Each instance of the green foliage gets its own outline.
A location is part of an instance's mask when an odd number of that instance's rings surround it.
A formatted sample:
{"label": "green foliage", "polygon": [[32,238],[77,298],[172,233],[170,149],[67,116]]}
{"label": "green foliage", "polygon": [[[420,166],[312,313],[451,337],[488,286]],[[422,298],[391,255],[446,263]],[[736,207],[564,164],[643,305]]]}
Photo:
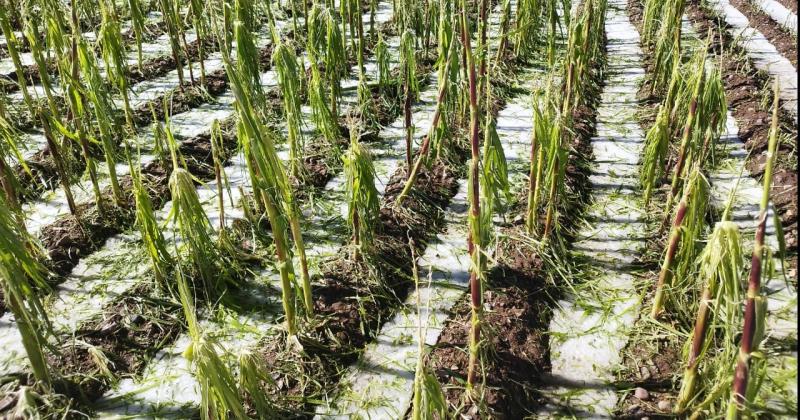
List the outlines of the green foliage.
{"label": "green foliage", "polygon": [[89,88],[86,93],[93,106],[96,121],[100,131],[101,141],[115,199],[119,206],[123,201],[122,191],[119,184],[116,172],[116,150],[112,141],[115,134],[113,116],[115,112],[115,108],[102,80],[93,55],[89,50],[85,41],[81,40],[78,45],[81,68],[85,77],[89,83]]}
{"label": "green foliage", "polygon": [[376,47],[377,75],[378,82],[382,88],[390,82],[390,61],[388,47],[384,40],[382,35],[379,34],[379,39]]}
{"label": "green foliage", "polygon": [[300,94],[302,86],[299,76],[300,70],[295,53],[286,43],[279,43],[275,48],[272,58],[278,77],[278,83],[280,87],[283,99],[284,111],[287,125],[290,156],[290,172],[296,178],[300,177],[303,166],[302,164],[304,145],[304,140],[301,128],[302,124],[301,101]]}
{"label": "green foliage", "polygon": [[[663,90],[669,82],[671,75],[669,70],[674,68],[674,63],[681,60],[681,22],[685,7],[685,0],[663,1],[663,5],[653,6],[648,10],[646,5],[644,22],[646,38],[654,48],[654,66],[655,72],[652,89],[655,93]],[[652,30],[657,34],[650,42]],[[658,16],[647,16],[648,12],[652,15],[658,11]]]}
{"label": "green foliage", "polygon": [[744,259],[740,237],[737,225],[729,221],[724,221],[717,224],[704,249],[696,262],[695,271],[704,288],[701,300],[691,306],[697,313],[694,331],[687,343],[684,356],[687,361],[687,367],[684,373],[681,389],[676,405],[676,413],[689,412],[723,413],[730,398],[730,389],[734,363],[738,353],[736,344],[741,317],[740,305],[743,298],[741,277],[744,266]]}
{"label": "green foliage", "polygon": [[671,133],[669,122],[669,109],[662,106],[659,109],[654,125],[650,128],[646,134],[644,151],[641,167],[640,183],[643,187],[645,207],[649,202],[656,182],[664,176],[664,164],[669,148]]}
{"label": "green foliage", "polygon": [[346,184],[348,207],[348,219],[353,235],[353,239],[357,254],[370,254],[376,226],[378,221],[379,197],[375,184],[375,174],[371,154],[358,140],[359,135],[357,127],[351,127],[351,136],[350,146],[343,156],[344,169],[347,180]]}
{"label": "green foliage", "polygon": [[141,0],[127,0],[128,2],[131,24],[134,32],[137,49],[137,61],[140,71],[142,68],[143,55],[142,44],[143,38],[145,34],[145,12],[142,5]]}
{"label": "green foliage", "polygon": [[482,189],[481,200],[481,215],[484,220],[483,224],[487,227],[483,231],[485,236],[481,243],[488,244],[490,240],[489,236],[495,213],[499,211],[499,205],[502,199],[508,199],[510,195],[510,188],[505,154],[496,129],[496,121],[488,115],[484,134],[484,141],[482,157],[480,185]]}
{"label": "green foliage", "polygon": [[127,77],[128,73],[125,46],[122,40],[119,21],[113,10],[112,6],[107,2],[112,0],[101,0],[100,3],[102,15],[102,21],[99,33],[99,40],[101,47],[103,59],[106,65],[107,79],[118,88],[117,89],[123,96],[126,118],[130,127],[133,128],[132,110],[130,106],[128,94],[129,86]]}
{"label": "green foliage", "polygon": [[168,127],[166,133],[172,156],[173,169],[169,181],[169,186],[172,197],[172,207],[168,218],[177,225],[182,241],[182,248],[187,251],[189,262],[199,278],[203,283],[204,291],[214,297],[223,296],[228,287],[237,285],[235,278],[230,270],[231,261],[219,251],[216,243],[212,238],[213,229],[199,199],[191,174],[185,168],[178,156],[177,145]]}
{"label": "green foliage", "polygon": [[225,353],[214,337],[201,331],[197,321],[197,316],[192,293],[181,269],[177,268],[176,273],[179,297],[187,323],[189,334],[192,340],[183,354],[192,367],[194,375],[200,386],[200,415],[202,419],[212,420],[223,418],[245,418],[244,403],[239,393],[232,371],[220,355]]}
{"label": "green foliage", "polygon": [[133,183],[133,195],[136,207],[136,225],[139,229],[145,250],[150,260],[158,286],[165,290],[170,290],[170,285],[167,280],[169,271],[174,264],[174,260],[168,251],[166,242],[154,214],[152,201],[148,190],[143,182],[139,164],[135,166],[130,161],[131,176]]}
{"label": "green foliage", "polygon": [[36,257],[36,244],[9,208],[4,197],[0,194],[0,283],[3,287],[6,302],[14,317],[35,378],[49,385],[53,379],[53,373],[48,365],[45,350],[48,345],[48,339],[53,333],[47,314],[39,297],[40,291],[50,289],[44,279],[46,270]]}
{"label": "green foliage", "polygon": [[400,49],[400,72],[405,90],[405,95],[409,95],[414,102],[419,99],[419,87],[416,75],[417,68],[416,59],[416,38],[411,30],[406,30],[402,35]]}
{"label": "green foliage", "polygon": [[710,186],[707,180],[700,170],[696,167],[690,174],[686,184],[682,201],[686,203],[686,214],[680,227],[680,241],[674,261],[671,267],[672,275],[672,280],[669,286],[667,305],[678,318],[690,320],[693,315],[690,309],[697,296],[697,290],[692,273],[695,262],[701,249],[700,244],[705,232],[706,223],[705,218],[709,200]]}

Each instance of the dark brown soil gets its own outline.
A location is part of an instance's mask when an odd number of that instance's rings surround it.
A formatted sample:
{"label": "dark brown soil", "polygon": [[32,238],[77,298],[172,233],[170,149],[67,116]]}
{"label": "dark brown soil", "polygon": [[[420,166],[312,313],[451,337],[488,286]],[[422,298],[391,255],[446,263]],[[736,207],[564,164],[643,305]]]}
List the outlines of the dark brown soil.
{"label": "dark brown soil", "polygon": [[[549,338],[547,333],[553,306],[548,288],[539,273],[541,266],[534,247],[522,242],[505,240],[501,245],[498,255],[498,266],[489,273],[487,289],[484,294],[484,313],[482,319],[483,340],[489,342],[484,351],[483,369],[478,379],[485,386],[482,390],[482,397],[474,402],[464,402],[464,385],[468,362],[468,341],[471,312],[469,294],[465,295],[452,309],[438,342],[431,352],[429,364],[443,386],[451,408],[466,404],[458,410],[472,418],[483,418],[512,419],[523,418],[539,405],[539,397],[535,391],[536,386],[550,369]],[[521,234],[522,226],[509,228],[508,237],[516,237]]]}
{"label": "dark brown soil", "polygon": [[177,87],[161,94],[157,97],[133,110],[133,116],[134,124],[139,127],[153,122],[153,114],[151,107],[155,110],[155,118],[162,118],[164,115],[164,98],[168,100],[167,105],[172,115],[188,111],[208,101],[209,96],[216,96],[224,92],[228,87],[227,77],[223,68],[205,75],[205,86],[201,85],[198,76],[193,84],[181,87]]}
{"label": "dark brown soil", "polygon": [[[168,54],[144,60],[141,69],[135,65],[129,67],[129,73],[128,78],[131,84],[132,84],[164,75],[178,67],[171,53]],[[198,39],[188,44],[188,49],[182,52],[184,54],[181,58],[183,66],[188,65],[188,59],[195,63],[200,59],[200,46],[202,41],[204,57],[218,50],[218,44],[212,39],[206,39],[202,40]],[[185,75],[188,80],[188,70]]]}
{"label": "dark brown soil", "polygon": [[786,29],[780,24],[771,19],[771,17],[745,0],[730,0],[731,5],[744,14],[750,22],[750,26],[761,32],[773,46],[797,68],[797,39]]}
{"label": "dark brown soil", "polygon": [[[104,373],[106,369],[119,378],[129,376],[141,371],[149,360],[153,357],[160,347],[152,344],[173,342],[182,331],[182,310],[179,304],[170,299],[155,298],[155,293],[146,286],[142,286],[126,294],[104,310],[102,316],[83,325],[75,333],[75,340],[68,340],[57,357],[51,357],[51,363],[69,374],[68,378],[79,388],[85,401],[93,401],[101,397],[113,382],[113,378],[108,378]],[[86,344],[100,350],[108,359],[107,365],[99,365],[90,352]]]}
{"label": "dark brown soil", "polygon": [[[673,417],[671,412],[660,410],[658,406],[659,401],[665,400],[673,402],[677,394],[677,388],[683,365],[682,348],[683,343],[676,340],[674,336],[663,338],[656,338],[659,334],[635,336],[625,351],[623,358],[622,382],[631,388],[639,387],[648,391],[649,397],[644,400],[637,399],[632,392],[625,396],[616,415],[620,418],[637,419],[647,416],[652,418]],[[643,305],[646,307],[653,302],[648,301]]]}

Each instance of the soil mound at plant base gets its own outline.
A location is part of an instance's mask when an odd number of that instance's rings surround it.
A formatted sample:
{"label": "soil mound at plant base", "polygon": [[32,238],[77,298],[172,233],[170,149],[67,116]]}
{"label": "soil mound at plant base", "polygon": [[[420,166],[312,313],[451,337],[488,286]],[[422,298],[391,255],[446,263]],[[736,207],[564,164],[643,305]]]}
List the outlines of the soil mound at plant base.
{"label": "soil mound at plant base", "polygon": [[[497,254],[499,265],[488,273],[489,290],[484,293],[483,339],[489,341],[483,367],[479,373],[479,382],[483,381],[482,396],[471,406],[462,407],[461,413],[476,415],[479,411],[491,413],[491,418],[506,419],[518,419],[531,414],[539,405],[539,394],[532,389],[550,370],[549,338],[548,333],[552,302],[546,283],[537,274],[542,268],[542,261],[533,254],[533,247],[520,242],[503,240]],[[468,294],[455,305],[438,342],[430,354],[430,365],[445,389],[446,397],[452,406],[459,407],[463,400],[468,362],[468,344],[471,313]],[[514,231],[523,227],[513,227],[505,231],[508,237],[520,237]]]}
{"label": "soil mound at plant base", "polygon": [[78,329],[75,333],[76,340],[71,341],[61,349],[60,355],[51,357],[50,363],[71,374],[66,380],[73,382],[81,396],[91,402],[101,397],[113,382],[114,378],[107,377],[109,373],[113,375],[139,372],[161,347],[161,343],[173,341],[181,331],[182,314],[179,304],[162,299],[154,299],[148,286],[140,286],[103,313],[111,315],[87,324],[85,328]]}

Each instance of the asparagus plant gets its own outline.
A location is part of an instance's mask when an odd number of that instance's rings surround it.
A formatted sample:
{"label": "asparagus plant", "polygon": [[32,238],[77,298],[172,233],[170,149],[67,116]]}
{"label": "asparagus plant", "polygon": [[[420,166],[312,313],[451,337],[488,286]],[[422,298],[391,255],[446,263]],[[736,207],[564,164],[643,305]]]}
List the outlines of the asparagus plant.
{"label": "asparagus plant", "polygon": [[174,259],[167,249],[167,244],[154,214],[152,201],[147,187],[144,182],[139,166],[134,166],[133,162],[129,161],[133,186],[132,190],[136,209],[136,219],[135,224],[139,229],[144,247],[150,261],[156,281],[157,286],[163,290],[172,290],[168,281],[168,273],[175,264]]}
{"label": "asparagus plant", "polygon": [[126,121],[130,129],[134,130],[133,113],[130,103],[129,94],[128,68],[127,64],[125,46],[122,40],[119,20],[111,5],[114,0],[103,0],[99,2],[102,15],[102,20],[99,37],[103,60],[106,66],[106,74],[108,79],[117,89],[122,96],[123,100],[123,105]]}
{"label": "asparagus plant", "polygon": [[0,283],[3,287],[6,303],[13,314],[18,329],[35,378],[49,387],[55,378],[55,372],[48,365],[45,348],[49,347],[48,340],[53,334],[48,316],[38,295],[49,288],[44,279],[46,270],[37,258],[33,250],[36,249],[33,240],[12,212],[4,197],[0,195]]}
{"label": "asparagus plant", "polygon": [[359,134],[358,127],[353,124],[350,128],[350,146],[343,156],[344,168],[347,180],[346,184],[348,208],[348,220],[351,226],[355,258],[359,258],[364,255],[370,255],[376,226],[378,221],[379,197],[375,184],[375,174],[371,154],[359,141]]}
{"label": "asparagus plant", "polygon": [[406,163],[410,177],[410,169],[412,166],[413,130],[411,114],[411,108],[412,102],[417,100],[419,91],[418,83],[416,77],[416,54],[415,49],[416,39],[413,33],[407,29],[403,34],[401,39],[400,54],[400,70],[403,84],[404,106],[404,121],[406,145]]}
{"label": "asparagus plant", "polygon": [[471,160],[469,166],[469,178],[468,197],[470,205],[468,220],[469,231],[467,241],[469,254],[471,259],[470,278],[470,299],[471,317],[469,337],[469,355],[467,379],[467,387],[469,392],[474,392],[477,382],[477,374],[481,335],[481,328],[484,268],[483,245],[481,241],[484,235],[481,228],[480,180],[479,169],[480,159],[479,142],[480,114],[478,109],[477,74],[471,46],[466,0],[461,0],[461,38],[469,83],[470,137]]}
{"label": "asparagus plant", "polygon": [[[679,395],[674,408],[675,413],[682,414],[692,405],[702,406],[704,404],[693,404],[702,388],[706,390],[705,395],[712,396],[716,393],[715,388],[721,385],[730,386],[730,356],[733,352],[728,349],[734,343],[741,299],[741,272],[744,262],[739,231],[735,222],[723,221],[717,224],[697,262],[699,277],[704,283],[702,295],[699,302],[693,331],[689,341],[685,367]],[[712,363],[714,358],[721,358],[720,369],[715,369]],[[705,370],[700,371],[701,362],[705,364]]]}
{"label": "asparagus plant", "polygon": [[246,418],[244,403],[242,399],[232,372],[220,356],[224,351],[213,336],[202,332],[198,324],[196,310],[192,293],[182,270],[178,268],[176,275],[180,301],[186,321],[191,342],[184,351],[183,355],[193,369],[193,373],[200,386],[200,415],[203,420],[210,420],[224,418]]}
{"label": "asparagus plant", "polygon": [[[764,363],[754,355],[760,349],[764,335],[767,301],[762,290],[762,280],[771,273],[768,268],[771,263],[773,252],[765,241],[772,183],[778,140],[778,131],[780,92],[779,83],[776,79],[774,87],[773,113],[768,145],[761,200],[759,204],[759,215],[755,235],[755,242],[752,254],[746,298],[743,329],[733,382],[732,398],[727,415],[727,419],[735,419],[740,417],[746,403],[753,401],[761,381],[757,377],[758,370],[752,366]],[[780,223],[777,217],[775,222]]]}
{"label": "asparagus plant", "polygon": [[290,173],[295,178],[302,177],[304,140],[301,128],[302,124],[301,101],[300,97],[301,89],[301,83],[298,75],[300,71],[295,53],[286,43],[280,42],[275,47],[272,58],[278,78],[278,84],[282,92],[284,113],[287,125],[289,148],[289,161]]}
{"label": "asparagus plant", "polygon": [[137,62],[139,70],[142,70],[143,55],[142,42],[146,32],[145,23],[145,10],[142,4],[142,0],[127,0],[128,2],[131,24],[134,33],[137,52]]}
{"label": "asparagus plant", "polygon": [[[681,290],[687,279],[689,268],[697,256],[697,242],[702,233],[709,191],[708,182],[696,164],[690,175],[682,198],[677,207],[670,232],[666,250],[657,281],[654,300],[650,317],[657,318],[660,314],[664,305],[667,290]],[[672,309],[678,310],[682,309],[680,305],[673,305]],[[671,293],[676,299],[680,293]]]}
{"label": "asparagus plant", "polygon": [[8,11],[14,9],[6,7],[6,3],[0,6],[0,27],[6,40],[6,46],[15,68],[16,78],[25,103],[31,115],[35,116],[36,109],[33,100],[28,91],[24,68],[20,57],[18,40],[12,28],[9,20]]}

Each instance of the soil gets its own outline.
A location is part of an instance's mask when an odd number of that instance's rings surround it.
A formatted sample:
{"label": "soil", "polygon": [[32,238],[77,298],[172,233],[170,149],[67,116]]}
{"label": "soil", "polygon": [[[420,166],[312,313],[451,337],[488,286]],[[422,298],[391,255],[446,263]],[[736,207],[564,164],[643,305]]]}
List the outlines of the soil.
{"label": "soil", "polygon": [[[164,75],[178,67],[171,53],[144,60],[141,69],[136,65],[129,66],[129,71],[128,80],[132,84]],[[212,39],[206,39],[202,40],[198,39],[188,44],[188,49],[184,51],[181,59],[184,66],[188,64],[187,57],[194,63],[200,60],[200,46],[202,41],[204,57],[218,50],[218,44]],[[186,71],[186,76],[188,79],[188,71]]]}
{"label": "soil", "polygon": [[744,14],[749,20],[750,26],[761,32],[773,46],[797,68],[797,38],[780,24],[776,22],[768,15],[756,7],[746,0],[730,0],[731,5]]}
{"label": "soil", "polygon": [[[60,184],[60,179],[50,148],[46,147],[36,153],[26,161],[28,172],[20,165],[14,166],[15,177],[24,188],[19,188],[17,192],[19,202],[23,203],[34,198],[39,196],[43,191],[59,188]],[[77,174],[82,173],[85,168],[85,160],[80,155],[77,147],[73,149],[73,155],[66,158],[67,164],[65,170],[71,174]]]}
{"label": "soil", "polygon": [[164,102],[167,98],[169,110],[172,115],[188,111],[208,101],[210,96],[216,96],[224,92],[228,87],[228,82],[224,69],[220,69],[214,72],[206,74],[205,79],[205,86],[201,85],[198,77],[195,82],[181,87],[177,87],[161,94],[156,98],[141,105],[137,108],[133,110],[133,120],[135,125],[140,127],[153,122],[154,115],[152,111],[155,110],[155,117],[160,118],[165,114],[164,109]]}
{"label": "soil", "polygon": [[[463,402],[465,375],[468,364],[468,341],[471,312],[469,294],[465,295],[452,309],[438,342],[430,352],[429,365],[443,386],[451,408],[466,404],[458,410],[469,418],[486,418],[509,419],[523,418],[540,405],[535,388],[550,369],[549,338],[548,333],[553,304],[550,288],[539,274],[542,262],[537,258],[535,247],[520,241],[505,241],[500,246],[497,266],[488,273],[488,287],[484,294],[483,339],[489,343],[484,350],[483,368],[477,380],[484,384],[481,398],[474,402]],[[506,229],[509,237],[522,237],[522,226]]]}
{"label": "soil", "polygon": [[[643,400],[636,398],[632,392],[625,395],[615,416],[616,418],[637,419],[647,416],[651,418],[674,418],[671,412],[660,410],[657,405],[661,400],[674,401],[677,395],[679,383],[679,377],[682,373],[683,362],[682,349],[683,343],[677,340],[675,336],[659,334],[654,332],[633,336],[623,356],[623,368],[620,374],[621,380],[627,387],[632,388],[640,387],[648,391],[649,397]],[[653,301],[646,301],[642,307],[648,307]]]}
{"label": "soil", "polygon": [[[158,298],[156,293],[147,286],[141,286],[122,296],[102,312],[101,316],[81,326],[75,333],[75,340],[69,340],[63,345],[59,356],[51,358],[50,362],[65,372],[69,372],[67,378],[74,383],[81,394],[80,400],[94,401],[101,397],[108,389],[115,379],[130,376],[141,371],[160,348],[153,343],[166,343],[174,341],[182,331],[183,315],[181,306],[172,299]],[[100,364],[92,354],[89,345],[98,350],[109,360],[104,364]],[[115,376],[113,378],[107,377],[106,370]]]}

